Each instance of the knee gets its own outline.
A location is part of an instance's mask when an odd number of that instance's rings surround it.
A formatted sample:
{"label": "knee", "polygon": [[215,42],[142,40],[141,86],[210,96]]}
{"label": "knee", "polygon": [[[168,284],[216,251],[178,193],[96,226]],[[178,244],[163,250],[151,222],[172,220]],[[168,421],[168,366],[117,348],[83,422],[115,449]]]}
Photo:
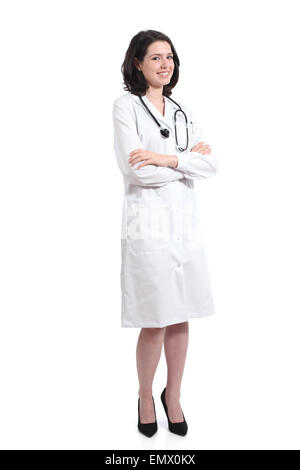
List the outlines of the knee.
{"label": "knee", "polygon": [[166,327],[161,327],[163,328],[142,328],[143,332],[143,333],[147,338],[149,341],[156,342],[161,341],[164,335]]}
{"label": "knee", "polygon": [[184,331],[188,330],[189,326],[189,322],[187,321],[179,323],[169,325],[166,327],[168,331]]}

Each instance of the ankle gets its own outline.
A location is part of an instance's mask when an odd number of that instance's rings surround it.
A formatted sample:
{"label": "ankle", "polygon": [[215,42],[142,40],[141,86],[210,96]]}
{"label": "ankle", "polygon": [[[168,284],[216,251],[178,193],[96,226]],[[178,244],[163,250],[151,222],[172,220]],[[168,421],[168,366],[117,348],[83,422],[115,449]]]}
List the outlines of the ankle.
{"label": "ankle", "polygon": [[165,394],[166,401],[173,402],[179,402],[180,398],[180,391],[168,390],[167,388]]}
{"label": "ankle", "polygon": [[139,390],[138,394],[140,399],[143,400],[152,400],[152,395],[153,397],[152,390],[148,391],[150,390]]}

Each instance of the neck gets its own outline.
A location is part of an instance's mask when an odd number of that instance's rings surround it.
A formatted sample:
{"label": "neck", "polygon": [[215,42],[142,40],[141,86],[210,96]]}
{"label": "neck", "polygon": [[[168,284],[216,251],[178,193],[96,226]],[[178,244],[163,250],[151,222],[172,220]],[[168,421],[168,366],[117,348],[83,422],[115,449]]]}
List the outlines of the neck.
{"label": "neck", "polygon": [[154,88],[150,86],[147,90],[146,93],[146,97],[150,100],[151,100],[159,102],[163,102],[164,98],[163,97],[163,87],[158,88]]}

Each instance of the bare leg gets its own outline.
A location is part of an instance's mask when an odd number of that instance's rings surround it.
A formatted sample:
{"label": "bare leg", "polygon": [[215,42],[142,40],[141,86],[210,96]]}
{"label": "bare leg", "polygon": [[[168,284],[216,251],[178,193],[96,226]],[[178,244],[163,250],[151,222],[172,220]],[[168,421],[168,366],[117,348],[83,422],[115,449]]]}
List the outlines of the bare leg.
{"label": "bare leg", "polygon": [[141,423],[155,422],[155,416],[152,397],[152,387],[154,376],[161,354],[165,330],[165,328],[142,328],[139,335],[136,350],[136,359],[139,383],[140,411],[140,417]]}
{"label": "bare leg", "polygon": [[180,391],[186,356],[188,344],[189,323],[187,321],[182,323],[167,326],[166,329],[164,339],[164,347],[168,370],[166,390],[166,395],[165,395],[169,418],[171,422],[180,422],[184,420],[179,400],[180,398]]}

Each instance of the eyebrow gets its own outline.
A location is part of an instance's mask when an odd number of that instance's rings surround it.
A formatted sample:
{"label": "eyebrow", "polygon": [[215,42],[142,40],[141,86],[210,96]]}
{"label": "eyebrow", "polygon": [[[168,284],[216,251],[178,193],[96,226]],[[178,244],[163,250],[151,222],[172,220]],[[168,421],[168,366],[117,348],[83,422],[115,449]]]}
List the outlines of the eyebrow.
{"label": "eyebrow", "polygon": [[[157,53],[155,54],[151,54],[150,57],[154,55],[157,55],[160,56],[164,54]],[[169,54],[165,54],[168,55],[173,55],[173,53],[167,53]]]}

